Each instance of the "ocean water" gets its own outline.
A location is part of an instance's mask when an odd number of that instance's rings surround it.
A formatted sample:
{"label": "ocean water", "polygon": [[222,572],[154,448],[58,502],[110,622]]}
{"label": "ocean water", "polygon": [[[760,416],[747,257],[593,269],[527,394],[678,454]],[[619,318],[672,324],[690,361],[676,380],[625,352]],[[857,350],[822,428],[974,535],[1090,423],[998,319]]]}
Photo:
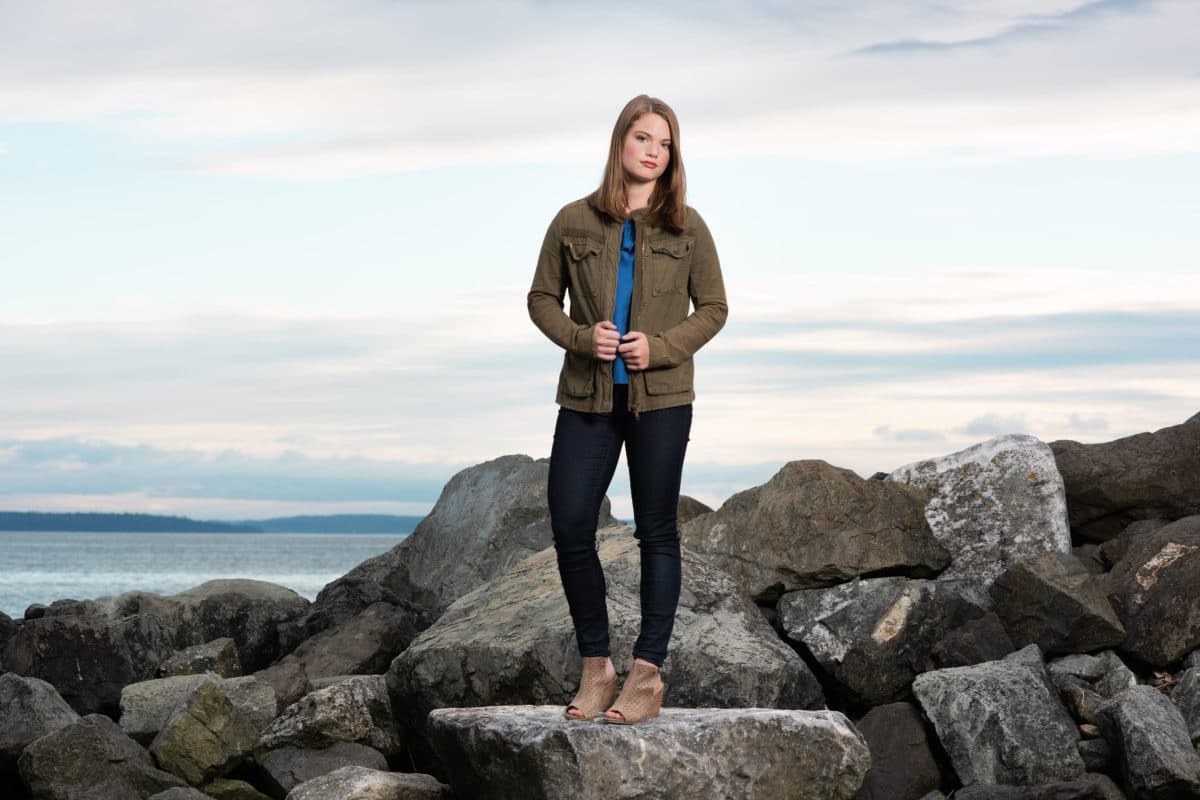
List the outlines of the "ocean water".
{"label": "ocean water", "polygon": [[246,578],[267,581],[288,587],[311,601],[324,586],[364,560],[389,550],[409,534],[233,533],[162,533],[20,532],[0,531],[0,610],[14,618],[22,617],[26,608],[33,603],[48,604],[57,599],[90,599],[137,589],[170,595],[215,578]]}

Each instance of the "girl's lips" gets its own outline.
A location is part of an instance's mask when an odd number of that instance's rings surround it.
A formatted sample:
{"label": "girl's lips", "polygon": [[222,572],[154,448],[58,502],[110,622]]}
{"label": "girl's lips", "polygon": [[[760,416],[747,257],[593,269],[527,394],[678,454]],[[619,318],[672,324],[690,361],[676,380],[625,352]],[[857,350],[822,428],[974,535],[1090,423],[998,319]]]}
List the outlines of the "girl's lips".
{"label": "girl's lips", "polygon": [[647,168],[652,168],[656,167],[656,162],[646,161],[639,162],[644,166],[649,167]]}

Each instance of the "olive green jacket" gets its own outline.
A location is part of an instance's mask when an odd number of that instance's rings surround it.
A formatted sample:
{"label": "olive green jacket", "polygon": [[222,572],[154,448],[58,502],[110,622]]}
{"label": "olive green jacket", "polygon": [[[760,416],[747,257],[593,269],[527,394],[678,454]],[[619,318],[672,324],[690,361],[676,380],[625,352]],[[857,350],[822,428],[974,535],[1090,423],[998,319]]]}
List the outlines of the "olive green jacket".
{"label": "olive green jacket", "polygon": [[[632,414],[690,403],[695,399],[693,354],[722,328],[727,318],[726,296],[717,253],[710,232],[698,213],[688,206],[686,230],[680,235],[648,224],[644,207],[631,213],[635,230],[635,266],[629,330],[645,333],[650,351],[646,370],[629,370],[628,409]],[[613,319],[623,224],[603,219],[582,198],[563,207],[549,224],[526,303],[532,321],[548,338],[566,350],[555,400],[559,405],[583,412],[611,413],[613,403],[612,362],[594,358],[592,352],[592,329],[597,322]],[[563,311],[563,295],[570,293],[570,315]],[[689,300],[695,308],[689,315]]]}

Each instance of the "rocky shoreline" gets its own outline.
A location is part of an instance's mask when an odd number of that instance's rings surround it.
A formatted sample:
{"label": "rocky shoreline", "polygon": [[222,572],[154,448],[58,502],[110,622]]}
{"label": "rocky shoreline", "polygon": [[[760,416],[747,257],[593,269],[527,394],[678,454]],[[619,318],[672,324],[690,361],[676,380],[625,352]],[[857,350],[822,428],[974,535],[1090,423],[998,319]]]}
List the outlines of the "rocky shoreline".
{"label": "rocky shoreline", "polygon": [[[668,687],[662,716],[637,727],[568,721],[560,713],[576,689],[581,664],[557,571],[544,492],[549,460],[511,454],[467,469],[450,479],[431,514],[400,544],[327,585],[312,604],[285,587],[252,580],[216,580],[170,596],[141,592],[31,606],[20,620],[0,614],[0,797],[63,800],[396,800],[412,798],[834,798],[841,800],[1200,798],[1200,414],[1179,425],[1094,445],[1009,434],[867,479],[819,460],[789,462],[765,484],[737,493],[714,511],[687,497],[680,504],[684,586],[663,679]],[[597,546],[607,579],[614,662],[627,673],[639,617],[639,555],[633,530],[613,519],[605,502]]]}

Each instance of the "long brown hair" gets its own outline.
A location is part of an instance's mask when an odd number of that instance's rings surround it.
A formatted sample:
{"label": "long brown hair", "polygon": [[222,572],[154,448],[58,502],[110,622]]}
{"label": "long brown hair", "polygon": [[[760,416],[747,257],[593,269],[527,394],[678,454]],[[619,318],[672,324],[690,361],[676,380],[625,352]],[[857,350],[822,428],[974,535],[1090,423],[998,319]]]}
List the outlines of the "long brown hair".
{"label": "long brown hair", "polygon": [[686,181],[680,145],[679,126],[675,112],[662,100],[642,94],[629,101],[619,115],[613,129],[608,158],[601,184],[588,198],[589,205],[599,213],[615,221],[623,221],[628,198],[626,180],[621,158],[625,136],[637,120],[646,114],[658,114],[668,122],[671,144],[667,168],[657,181],[649,199],[647,217],[650,224],[680,233],[685,229],[687,216],[685,199]]}

